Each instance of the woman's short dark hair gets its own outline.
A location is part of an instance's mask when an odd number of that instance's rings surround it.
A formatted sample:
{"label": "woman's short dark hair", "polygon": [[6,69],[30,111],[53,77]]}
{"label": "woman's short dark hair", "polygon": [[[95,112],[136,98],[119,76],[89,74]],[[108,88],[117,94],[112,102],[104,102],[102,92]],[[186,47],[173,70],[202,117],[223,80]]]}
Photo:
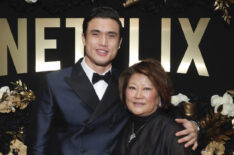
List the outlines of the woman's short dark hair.
{"label": "woman's short dark hair", "polygon": [[172,93],[172,86],[171,81],[168,75],[164,70],[159,61],[158,61],[154,59],[145,59],[138,63],[137,63],[123,71],[120,76],[119,81],[119,89],[120,97],[121,101],[125,104],[126,98],[126,91],[129,80],[134,73],[138,73],[147,76],[154,86],[158,92],[161,98],[161,102],[162,104],[161,108],[167,108],[170,104],[170,100]]}
{"label": "woman's short dark hair", "polygon": [[97,18],[107,18],[112,19],[116,21],[118,23],[119,27],[120,38],[122,38],[122,32],[123,30],[122,25],[119,19],[119,15],[118,12],[110,7],[97,7],[93,9],[92,9],[90,13],[87,17],[85,17],[83,24],[83,33],[86,38],[87,27],[88,29],[88,24],[92,19]]}

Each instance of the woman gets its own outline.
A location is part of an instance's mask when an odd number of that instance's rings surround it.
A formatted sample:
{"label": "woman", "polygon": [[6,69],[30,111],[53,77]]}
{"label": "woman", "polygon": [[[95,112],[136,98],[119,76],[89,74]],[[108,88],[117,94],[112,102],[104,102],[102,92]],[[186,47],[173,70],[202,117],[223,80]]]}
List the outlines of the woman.
{"label": "woman", "polygon": [[177,144],[178,139],[175,135],[175,133],[183,128],[180,124],[175,123],[173,118],[171,117],[165,112],[168,107],[170,103],[170,97],[172,93],[172,89],[170,80],[166,73],[159,62],[155,60],[151,59],[146,59],[132,66],[124,71],[121,75],[119,81],[119,85],[120,95],[121,101],[125,104],[132,116],[131,117],[130,121],[122,133],[120,140],[112,155],[189,155],[193,153],[192,148],[184,148],[183,144]]}

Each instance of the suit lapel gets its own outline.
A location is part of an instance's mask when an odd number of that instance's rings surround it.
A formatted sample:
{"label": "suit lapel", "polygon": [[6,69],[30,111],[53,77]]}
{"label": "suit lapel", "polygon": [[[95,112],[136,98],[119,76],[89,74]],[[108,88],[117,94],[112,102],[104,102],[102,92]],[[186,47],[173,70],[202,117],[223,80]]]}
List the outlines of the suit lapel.
{"label": "suit lapel", "polygon": [[65,79],[70,86],[77,94],[84,103],[84,106],[88,107],[89,111],[92,113],[88,121],[88,125],[89,124],[99,117],[102,114],[109,108],[117,101],[119,97],[118,90],[118,78],[119,74],[116,70],[112,68],[112,76],[111,80],[103,97],[101,101],[99,100],[93,87],[80,64],[80,63],[82,59],[80,59],[73,67],[71,77]]}
{"label": "suit lapel", "polygon": [[90,112],[93,112],[96,108],[97,104],[100,102],[93,87],[80,64],[81,60],[80,58],[79,62],[76,63],[73,68],[72,71],[71,77],[65,79],[70,86],[78,95],[85,104],[90,110]]}
{"label": "suit lapel", "polygon": [[112,76],[111,81],[110,81],[105,93],[102,99],[98,105],[97,106],[94,112],[90,118],[88,122],[89,123],[93,122],[96,119],[102,114],[110,107],[114,104],[115,104],[119,97],[118,90],[118,76],[117,72],[113,69],[112,70]]}

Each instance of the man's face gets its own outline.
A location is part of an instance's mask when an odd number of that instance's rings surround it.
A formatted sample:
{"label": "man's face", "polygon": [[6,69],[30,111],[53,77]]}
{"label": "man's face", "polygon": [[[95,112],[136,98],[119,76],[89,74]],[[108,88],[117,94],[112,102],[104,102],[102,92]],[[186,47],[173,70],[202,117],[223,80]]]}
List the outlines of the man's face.
{"label": "man's face", "polygon": [[114,59],[117,54],[118,49],[121,43],[122,39],[120,39],[120,32],[118,23],[114,20],[109,18],[93,18],[88,24],[87,30],[86,32],[86,36],[83,35],[82,38],[86,51],[86,62],[90,67],[96,71],[95,69],[99,67],[106,68],[108,68],[111,64],[112,60]]}

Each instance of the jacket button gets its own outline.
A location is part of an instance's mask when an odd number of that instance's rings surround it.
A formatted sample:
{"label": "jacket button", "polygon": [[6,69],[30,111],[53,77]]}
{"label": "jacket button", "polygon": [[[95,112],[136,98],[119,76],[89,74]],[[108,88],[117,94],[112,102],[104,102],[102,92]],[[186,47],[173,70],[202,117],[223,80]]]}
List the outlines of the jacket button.
{"label": "jacket button", "polygon": [[86,151],[86,149],[85,148],[81,148],[80,151],[81,153],[85,153]]}

